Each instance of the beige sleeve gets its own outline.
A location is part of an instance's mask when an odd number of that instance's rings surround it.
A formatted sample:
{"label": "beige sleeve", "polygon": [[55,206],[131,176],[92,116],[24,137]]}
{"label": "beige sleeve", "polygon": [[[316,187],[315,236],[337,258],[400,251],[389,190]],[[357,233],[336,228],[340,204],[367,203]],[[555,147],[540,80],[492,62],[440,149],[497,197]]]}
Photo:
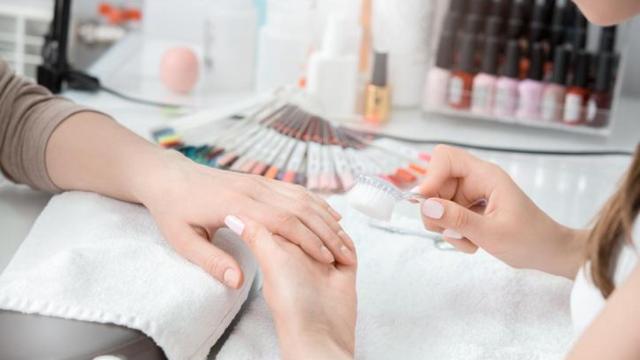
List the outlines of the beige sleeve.
{"label": "beige sleeve", "polygon": [[5,61],[0,60],[0,168],[7,177],[14,182],[26,184],[34,188],[51,192],[61,191],[51,180],[47,172],[45,152],[49,138],[58,125],[70,116],[76,113],[89,110],[70,101],[53,95],[45,88],[14,74]]}

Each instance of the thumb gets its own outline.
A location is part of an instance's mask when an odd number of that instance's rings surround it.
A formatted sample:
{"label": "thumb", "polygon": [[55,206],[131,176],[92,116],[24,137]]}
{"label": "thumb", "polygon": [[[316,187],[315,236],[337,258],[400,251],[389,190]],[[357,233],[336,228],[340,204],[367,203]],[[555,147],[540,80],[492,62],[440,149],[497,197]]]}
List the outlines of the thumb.
{"label": "thumb", "polygon": [[444,229],[443,234],[445,239],[461,251],[473,253],[477,250],[476,240],[482,238],[484,230],[485,224],[481,215],[452,201],[436,198],[429,198],[422,203],[421,208],[423,222],[426,227]]}
{"label": "thumb", "polygon": [[231,256],[210,242],[207,236],[190,225],[184,224],[183,226],[175,225],[177,231],[169,232],[167,237],[178,253],[204,270],[219,281],[231,288],[237,289],[242,285],[243,279],[243,273],[237,261]]}
{"label": "thumb", "polygon": [[243,241],[248,245],[261,267],[269,264],[270,255],[268,255],[278,240],[273,235],[266,227],[259,223],[247,218],[241,218],[231,215],[225,217],[224,222],[227,227],[242,238]]}

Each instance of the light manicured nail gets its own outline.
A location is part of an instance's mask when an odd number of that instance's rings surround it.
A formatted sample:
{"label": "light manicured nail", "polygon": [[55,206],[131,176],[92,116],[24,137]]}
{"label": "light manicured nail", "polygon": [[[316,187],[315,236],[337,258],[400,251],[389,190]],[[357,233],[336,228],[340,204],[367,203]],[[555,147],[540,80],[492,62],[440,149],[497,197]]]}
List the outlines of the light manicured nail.
{"label": "light manicured nail", "polygon": [[240,236],[242,235],[245,226],[243,222],[238,218],[237,217],[232,215],[229,215],[225,217],[224,222],[227,227],[235,233]]}
{"label": "light manicured nail", "polygon": [[420,186],[417,186],[413,187],[410,191],[411,193],[418,194],[420,193]]}
{"label": "light manicured nail", "polygon": [[428,199],[423,202],[422,207],[422,211],[423,215],[429,218],[434,219],[441,219],[444,213],[444,209],[443,205],[436,201],[431,199]]}
{"label": "light manicured nail", "polygon": [[335,259],[333,255],[325,245],[321,246],[321,252],[326,261],[333,263],[335,260]]}
{"label": "light manicured nail", "polygon": [[226,269],[223,275],[223,279],[226,285],[233,288],[237,287],[237,286],[239,279],[239,274],[234,270],[230,268]]}
{"label": "light manicured nail", "polygon": [[464,238],[463,237],[461,234],[454,230],[450,229],[445,229],[442,234],[444,237],[456,240],[460,240]]}

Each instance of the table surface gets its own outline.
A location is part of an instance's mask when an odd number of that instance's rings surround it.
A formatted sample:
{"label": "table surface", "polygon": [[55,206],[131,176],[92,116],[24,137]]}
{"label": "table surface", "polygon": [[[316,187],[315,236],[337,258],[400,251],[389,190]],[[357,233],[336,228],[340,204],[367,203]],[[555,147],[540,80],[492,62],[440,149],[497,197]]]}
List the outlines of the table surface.
{"label": "table surface", "polygon": [[[570,150],[633,149],[640,139],[640,100],[624,98],[620,101],[611,135],[607,137],[561,132],[550,130],[447,117],[442,115],[425,115],[415,109],[396,110],[389,123],[377,129],[395,135],[416,139],[434,139],[464,142],[481,145]],[[572,226],[583,226],[591,219],[610,193],[629,162],[629,157],[556,157],[477,152],[482,156],[503,166],[536,202],[558,220]],[[132,36],[117,45],[91,68],[92,73],[100,76],[107,85],[146,98],[183,102],[192,106],[192,111],[215,108],[252,96],[246,93],[220,94],[201,92],[191,98],[177,98],[166,93],[155,78],[138,74],[139,60],[132,49],[139,47],[140,38]],[[51,196],[0,180],[0,226],[2,233],[0,244],[0,271],[4,268]],[[121,123],[143,137],[149,138],[150,129],[164,126],[176,120],[176,115],[161,109],[135,104],[104,93],[93,94],[69,91],[62,94],[77,102],[109,113]]]}

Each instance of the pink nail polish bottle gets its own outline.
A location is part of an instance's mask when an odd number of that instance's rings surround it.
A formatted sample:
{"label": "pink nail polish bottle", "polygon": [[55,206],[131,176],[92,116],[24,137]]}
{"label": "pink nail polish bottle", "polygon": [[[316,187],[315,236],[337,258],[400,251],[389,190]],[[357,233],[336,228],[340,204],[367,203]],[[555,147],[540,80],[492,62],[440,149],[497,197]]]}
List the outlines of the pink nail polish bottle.
{"label": "pink nail polish bottle", "polygon": [[523,120],[539,119],[541,106],[542,96],[544,87],[542,82],[544,74],[544,61],[545,53],[542,43],[535,43],[531,46],[530,53],[530,65],[528,71],[527,78],[521,82],[518,87],[519,97],[519,101],[517,113],[517,118]]}
{"label": "pink nail polish bottle", "polygon": [[428,71],[426,79],[423,106],[425,110],[436,108],[441,108],[447,106],[448,102],[448,95],[449,83],[451,76],[451,70],[454,63],[454,55],[455,27],[458,20],[456,16],[448,16],[442,32],[438,46],[435,65]]}
{"label": "pink nail polish bottle", "polygon": [[506,53],[506,62],[503,69],[502,74],[498,79],[496,85],[496,97],[495,101],[494,114],[500,116],[513,116],[516,110],[518,99],[519,70],[520,60],[520,48],[517,40],[509,40]]}
{"label": "pink nail polish bottle", "polygon": [[497,77],[498,59],[500,44],[500,40],[496,37],[490,37],[485,40],[484,54],[481,71],[474,79],[472,91],[472,105],[471,112],[479,114],[491,114],[494,106]]}
{"label": "pink nail polish bottle", "polygon": [[545,87],[543,93],[541,117],[542,121],[553,122],[561,121],[563,116],[564,101],[566,93],[567,78],[570,52],[567,48],[559,47],[555,51],[552,76],[550,81]]}

